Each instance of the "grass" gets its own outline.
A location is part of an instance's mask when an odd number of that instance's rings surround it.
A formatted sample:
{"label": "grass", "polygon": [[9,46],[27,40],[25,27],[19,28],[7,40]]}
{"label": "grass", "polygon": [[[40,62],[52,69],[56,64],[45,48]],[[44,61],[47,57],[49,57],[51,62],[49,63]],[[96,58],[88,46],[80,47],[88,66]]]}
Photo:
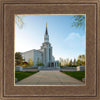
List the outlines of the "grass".
{"label": "grass", "polygon": [[23,71],[25,72],[16,71],[15,74],[15,78],[19,79],[17,80],[19,81],[29,76],[38,72],[39,71]]}
{"label": "grass", "polygon": [[85,76],[85,71],[60,71],[68,75],[70,75],[70,76],[82,81],[82,78],[86,77]]}

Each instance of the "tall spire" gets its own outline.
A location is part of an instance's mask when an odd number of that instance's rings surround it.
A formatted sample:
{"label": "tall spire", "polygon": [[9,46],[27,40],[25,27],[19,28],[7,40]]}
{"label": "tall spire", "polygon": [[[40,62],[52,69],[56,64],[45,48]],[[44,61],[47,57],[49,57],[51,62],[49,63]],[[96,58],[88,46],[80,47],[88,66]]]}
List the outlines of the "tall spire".
{"label": "tall spire", "polygon": [[44,42],[49,42],[49,37],[47,27],[47,21],[46,23],[46,29],[44,37]]}
{"label": "tall spire", "polygon": [[46,30],[45,34],[48,35],[47,25],[47,21],[46,23]]}

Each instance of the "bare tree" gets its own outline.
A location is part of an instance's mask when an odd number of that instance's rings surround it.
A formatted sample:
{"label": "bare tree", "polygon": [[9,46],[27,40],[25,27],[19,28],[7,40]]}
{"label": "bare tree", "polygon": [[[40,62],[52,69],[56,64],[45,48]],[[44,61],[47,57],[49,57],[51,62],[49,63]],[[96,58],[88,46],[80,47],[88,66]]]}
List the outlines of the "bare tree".
{"label": "bare tree", "polygon": [[16,15],[15,18],[15,22],[19,28],[23,28],[24,22],[23,21],[23,17],[26,15]]}

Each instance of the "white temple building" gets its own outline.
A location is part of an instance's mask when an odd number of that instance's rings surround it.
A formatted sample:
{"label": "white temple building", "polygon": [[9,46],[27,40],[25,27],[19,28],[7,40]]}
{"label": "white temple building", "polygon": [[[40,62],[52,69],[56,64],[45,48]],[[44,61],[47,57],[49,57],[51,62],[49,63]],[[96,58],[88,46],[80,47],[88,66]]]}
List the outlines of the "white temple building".
{"label": "white temple building", "polygon": [[22,55],[24,59],[24,60],[28,62],[30,58],[32,59],[34,63],[34,67],[36,67],[38,63],[42,63],[43,65],[43,67],[58,67],[59,65],[59,61],[55,61],[55,59],[52,53],[52,49],[53,49],[49,41],[49,37],[47,27],[47,23],[46,25],[46,30],[44,36],[44,43],[43,41],[42,45],[39,50],[35,50],[35,49],[28,51],[22,53]]}

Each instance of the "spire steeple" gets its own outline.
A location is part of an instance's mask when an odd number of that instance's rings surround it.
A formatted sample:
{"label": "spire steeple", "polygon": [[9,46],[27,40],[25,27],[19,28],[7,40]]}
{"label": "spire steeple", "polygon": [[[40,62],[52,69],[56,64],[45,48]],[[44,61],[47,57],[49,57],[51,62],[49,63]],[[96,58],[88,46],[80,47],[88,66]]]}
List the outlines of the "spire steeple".
{"label": "spire steeple", "polygon": [[47,25],[47,21],[46,23],[46,29],[45,34],[48,35]]}
{"label": "spire steeple", "polygon": [[49,42],[49,37],[47,27],[47,21],[46,23],[46,29],[44,37],[44,42]]}

